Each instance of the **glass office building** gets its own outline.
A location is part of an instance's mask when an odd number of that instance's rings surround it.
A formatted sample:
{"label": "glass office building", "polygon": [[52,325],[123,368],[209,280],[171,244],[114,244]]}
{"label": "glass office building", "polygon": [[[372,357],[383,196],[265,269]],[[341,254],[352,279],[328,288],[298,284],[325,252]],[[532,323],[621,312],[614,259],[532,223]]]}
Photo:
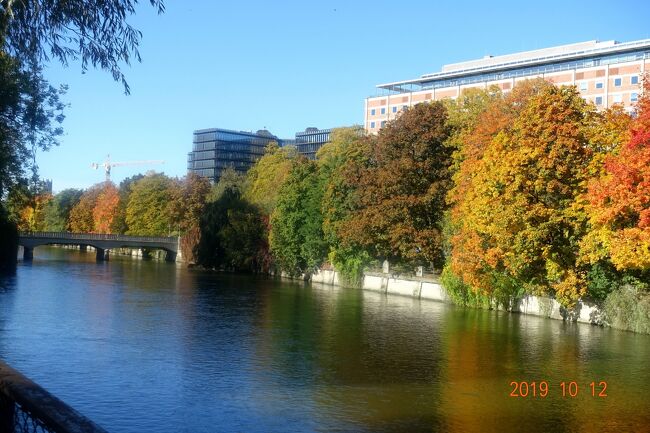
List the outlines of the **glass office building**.
{"label": "glass office building", "polygon": [[295,145],[299,153],[312,160],[316,160],[316,154],[322,146],[330,141],[330,136],[332,129],[320,129],[313,127],[308,127],[302,132],[297,132],[295,135]]}
{"label": "glass office building", "polygon": [[[214,182],[218,182],[223,170],[229,167],[241,172],[246,172],[257,160],[263,156],[267,145],[272,142],[276,142],[280,147],[295,146],[299,154],[309,159],[314,160],[318,151],[322,146],[330,141],[330,136],[333,129],[321,129],[310,127],[295,134],[295,139],[281,139],[266,130],[260,130],[255,133],[215,128],[198,130],[194,132],[192,152],[188,153],[188,171],[210,179]],[[363,128],[358,125],[359,134],[363,134]]]}
{"label": "glass office building", "polygon": [[223,170],[230,167],[240,172],[246,172],[257,160],[263,156],[266,146],[272,142],[276,142],[281,146],[285,143],[266,130],[260,130],[255,133],[214,128],[194,131],[192,152],[188,153],[188,172],[193,172],[203,177],[210,178],[214,183],[218,181]]}

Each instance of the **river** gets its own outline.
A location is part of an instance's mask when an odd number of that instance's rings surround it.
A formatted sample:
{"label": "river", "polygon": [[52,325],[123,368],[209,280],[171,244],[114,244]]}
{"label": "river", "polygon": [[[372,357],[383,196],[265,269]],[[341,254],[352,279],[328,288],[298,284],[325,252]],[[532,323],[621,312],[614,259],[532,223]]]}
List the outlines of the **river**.
{"label": "river", "polygon": [[413,432],[424,431],[475,432],[597,432],[650,431],[650,336],[501,312],[464,309],[440,303],[356,290],[275,280],[269,278],[219,274],[186,269],[179,265],[111,256],[110,262],[95,263],[94,254],[39,246],[32,263],[19,263],[15,276],[0,278],[0,357],[32,379],[111,432]]}

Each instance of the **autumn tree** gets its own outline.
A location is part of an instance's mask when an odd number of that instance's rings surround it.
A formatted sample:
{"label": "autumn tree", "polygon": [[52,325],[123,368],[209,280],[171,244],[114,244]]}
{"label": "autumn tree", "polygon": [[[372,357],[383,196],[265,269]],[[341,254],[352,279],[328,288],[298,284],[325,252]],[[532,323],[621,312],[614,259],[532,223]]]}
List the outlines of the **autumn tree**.
{"label": "autumn tree", "polygon": [[83,192],[79,200],[72,208],[70,212],[68,224],[71,232],[90,233],[95,231],[95,225],[94,210],[98,199],[103,189],[103,182],[92,186]]}
{"label": "autumn tree", "polygon": [[100,191],[97,197],[93,211],[93,215],[94,231],[98,233],[111,233],[111,229],[113,222],[116,217],[119,203],[119,192],[116,186],[111,182],[104,182]]}
{"label": "autumn tree", "polygon": [[450,208],[446,215],[444,225],[446,262],[442,277],[447,290],[457,303],[482,303],[481,294],[490,294],[499,297],[508,297],[514,292],[518,291],[517,284],[503,274],[488,271],[483,262],[482,244],[474,224],[474,195],[477,184],[476,176],[482,171],[477,167],[482,167],[484,154],[496,136],[509,128],[531,97],[553,85],[543,79],[521,81],[509,93],[504,94],[494,89],[468,92],[453,103],[447,103],[450,107],[450,122],[452,130],[448,143],[454,150],[453,157],[454,163],[453,186],[446,197]]}
{"label": "autumn tree", "polygon": [[126,223],[128,227],[127,234],[132,235],[159,236],[164,236],[169,235],[172,229],[172,222],[170,208],[169,204],[174,196],[172,189],[174,185],[171,179],[163,174],[157,173],[147,175],[133,184],[126,211]]}
{"label": "autumn tree", "polygon": [[358,183],[356,188],[357,206],[341,231],[343,237],[361,246],[373,257],[414,264],[434,263],[437,267],[442,265],[442,217],[446,207],[445,196],[451,185],[451,149],[445,145],[448,134],[446,109],[440,101],[415,105],[381,130],[378,136],[370,142],[369,153],[359,174],[353,173],[353,181]]}
{"label": "autumn tree", "polygon": [[[453,149],[453,159],[454,173],[458,170],[463,160],[481,153],[481,135],[477,134],[477,127],[484,128],[482,136],[490,136],[501,127],[505,126],[497,117],[492,118],[495,122],[491,123],[485,118],[487,113],[491,113],[497,116],[504,113],[493,109],[488,112],[487,108],[496,104],[501,104],[501,108],[506,108],[503,102],[504,96],[499,87],[493,86],[486,89],[472,88],[464,89],[459,98],[442,100],[447,109],[448,117],[447,123],[450,133],[446,144]],[[515,91],[521,93],[521,86]]]}
{"label": "autumn tree", "polygon": [[172,188],[172,193],[173,197],[170,203],[171,220],[174,227],[178,228],[181,239],[180,244],[183,256],[188,262],[195,262],[195,251],[200,239],[200,230],[199,223],[205,208],[207,197],[210,191],[210,183],[206,178],[198,176],[194,173],[189,173],[186,177],[177,182],[176,188]]}
{"label": "autumn tree", "polygon": [[136,174],[121,181],[118,189],[119,197],[118,206],[117,206],[115,215],[112,221],[110,229],[112,233],[124,234],[129,230],[126,221],[126,211],[132,190],[133,184],[145,176],[141,174]]}
{"label": "autumn tree", "polygon": [[277,205],[271,216],[269,242],[272,254],[279,268],[291,275],[309,274],[316,270],[325,260],[327,253],[327,246],[323,238],[321,205],[323,194],[323,188],[317,165],[312,161],[303,158],[294,161],[288,176],[279,190]]}
{"label": "autumn tree", "polygon": [[34,193],[33,189],[22,183],[13,188],[7,199],[7,204],[11,220],[16,223],[18,230],[23,231],[44,231],[46,228],[46,210],[49,204],[52,200],[52,195],[48,192],[43,191]]}
{"label": "autumn tree", "polygon": [[537,85],[531,96],[512,105],[512,111],[495,107],[507,124],[492,135],[480,156],[466,159],[459,173],[474,173],[467,179],[457,179],[456,185],[462,187],[452,194],[456,208],[454,215],[463,219],[461,228],[452,239],[452,269],[470,286],[484,293],[514,294],[522,290],[532,293],[553,293],[564,305],[570,305],[586,292],[586,270],[578,265],[578,245],[586,231],[586,222],[583,214],[576,208],[577,198],[584,192],[594,152],[590,138],[593,134],[590,128],[594,123],[595,107],[586,103],[575,88],[549,86]]}
{"label": "autumn tree", "polygon": [[274,142],[267,146],[265,155],[256,162],[247,173],[247,187],[244,194],[244,198],[253,204],[257,205],[266,215],[270,215],[275,207],[278,198],[279,190],[287,176],[291,168],[292,160],[298,156],[295,147],[280,147]]}
{"label": "autumn tree", "polygon": [[605,159],[604,172],[590,183],[586,197],[589,203],[587,207],[592,231],[583,244],[583,251],[586,262],[595,263],[604,260],[610,261],[618,271],[650,271],[650,83],[647,79],[644,84],[644,90],[637,107],[637,115],[630,127],[629,139],[618,152],[610,155]]}

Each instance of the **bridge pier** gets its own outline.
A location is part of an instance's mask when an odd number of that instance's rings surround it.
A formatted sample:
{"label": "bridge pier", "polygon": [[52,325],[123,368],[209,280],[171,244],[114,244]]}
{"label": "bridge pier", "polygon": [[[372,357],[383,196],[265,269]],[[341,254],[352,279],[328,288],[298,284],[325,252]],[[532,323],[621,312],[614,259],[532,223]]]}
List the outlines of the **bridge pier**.
{"label": "bridge pier", "polygon": [[177,253],[168,250],[166,251],[165,252],[165,261],[170,262],[175,262],[176,260]]}
{"label": "bridge pier", "polygon": [[33,259],[33,247],[23,247],[23,260],[25,261],[29,261]]}
{"label": "bridge pier", "polygon": [[80,252],[86,252],[87,250],[87,245],[80,245],[79,250],[80,248]]}
{"label": "bridge pier", "polygon": [[96,248],[96,260],[99,261],[108,261],[109,259],[109,250],[108,249]]}

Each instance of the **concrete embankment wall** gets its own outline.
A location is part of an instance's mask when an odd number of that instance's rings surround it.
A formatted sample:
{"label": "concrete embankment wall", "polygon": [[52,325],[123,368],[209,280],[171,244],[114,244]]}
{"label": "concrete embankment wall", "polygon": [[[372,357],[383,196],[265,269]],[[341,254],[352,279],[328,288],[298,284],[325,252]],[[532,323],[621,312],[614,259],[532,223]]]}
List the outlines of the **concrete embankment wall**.
{"label": "concrete embankment wall", "polygon": [[[442,285],[436,278],[422,277],[394,277],[389,274],[367,273],[363,276],[362,289],[390,294],[451,303],[451,299]],[[579,300],[574,310],[568,311],[554,299],[544,297],[528,295],[511,303],[509,310],[523,314],[545,317],[554,319],[575,321],[584,323],[601,324],[602,320],[602,312],[594,305]],[[321,270],[311,276],[311,282],[340,286],[338,272],[331,270]]]}

